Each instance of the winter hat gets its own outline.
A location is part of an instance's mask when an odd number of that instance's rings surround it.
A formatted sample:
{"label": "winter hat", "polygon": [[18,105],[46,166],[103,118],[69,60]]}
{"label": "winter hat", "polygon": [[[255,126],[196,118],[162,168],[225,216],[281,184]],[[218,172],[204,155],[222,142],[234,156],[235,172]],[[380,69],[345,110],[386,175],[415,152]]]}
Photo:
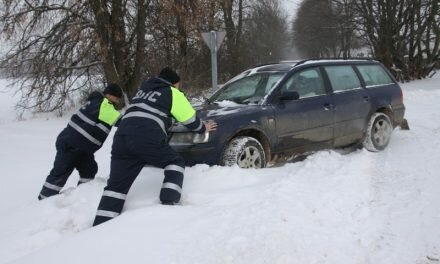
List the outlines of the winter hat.
{"label": "winter hat", "polygon": [[108,85],[105,88],[103,93],[115,96],[119,98],[121,98],[123,95],[121,87],[118,84],[112,83]]}
{"label": "winter hat", "polygon": [[164,67],[160,72],[158,77],[163,79],[171,83],[171,84],[175,84],[179,82],[180,81],[180,77],[179,76],[174,70],[169,67]]}

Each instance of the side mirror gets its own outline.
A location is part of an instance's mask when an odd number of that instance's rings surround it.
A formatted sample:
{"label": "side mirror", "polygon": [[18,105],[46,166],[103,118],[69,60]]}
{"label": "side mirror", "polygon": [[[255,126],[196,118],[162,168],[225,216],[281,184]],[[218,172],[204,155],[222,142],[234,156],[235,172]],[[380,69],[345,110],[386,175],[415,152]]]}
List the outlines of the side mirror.
{"label": "side mirror", "polygon": [[279,99],[283,101],[294,100],[298,100],[299,98],[300,97],[298,92],[294,91],[285,91],[287,92],[282,92],[284,93],[280,95]]}

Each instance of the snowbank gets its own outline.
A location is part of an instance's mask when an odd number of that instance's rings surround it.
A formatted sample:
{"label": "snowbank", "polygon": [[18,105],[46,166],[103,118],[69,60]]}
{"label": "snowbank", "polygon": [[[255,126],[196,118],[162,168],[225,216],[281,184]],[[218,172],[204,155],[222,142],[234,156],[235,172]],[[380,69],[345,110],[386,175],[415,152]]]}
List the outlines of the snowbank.
{"label": "snowbank", "polygon": [[[440,257],[440,181],[438,177],[440,168],[440,113],[438,105],[440,98],[440,78],[403,84],[410,131],[396,129],[389,146],[384,152],[374,153],[362,150],[347,154],[336,151],[321,151],[309,157],[304,161],[261,170],[242,170],[235,167],[225,167],[198,165],[187,169],[184,187],[183,206],[160,206],[157,198],[163,177],[161,170],[147,167],[143,170],[130,191],[123,214],[115,219],[95,228],[90,228],[109,171],[111,136],[96,156],[100,169],[96,180],[74,188],[78,176],[75,172],[68,182],[63,194],[40,202],[35,199],[52,164],[55,152],[54,141],[58,133],[66,124],[69,117],[39,117],[21,121],[12,118],[14,112],[11,93],[0,93],[0,168],[2,183],[0,187],[0,263],[220,263],[400,263],[436,263]],[[4,89],[4,82],[0,82],[0,90]]]}

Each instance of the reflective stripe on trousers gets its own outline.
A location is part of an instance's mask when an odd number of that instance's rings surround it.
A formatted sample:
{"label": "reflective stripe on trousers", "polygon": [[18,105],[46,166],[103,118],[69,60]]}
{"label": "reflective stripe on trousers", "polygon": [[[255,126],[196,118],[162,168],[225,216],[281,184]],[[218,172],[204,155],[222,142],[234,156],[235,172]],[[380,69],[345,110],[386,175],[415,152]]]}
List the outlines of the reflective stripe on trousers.
{"label": "reflective stripe on trousers", "polygon": [[174,171],[179,172],[183,174],[184,174],[185,168],[177,165],[169,165],[164,168],[165,172],[168,171]]}
{"label": "reflective stripe on trousers", "polygon": [[63,187],[58,186],[50,183],[46,181],[43,185],[42,189],[38,197],[39,200],[45,199],[52,196],[59,194]]}
{"label": "reflective stripe on trousers", "polygon": [[167,202],[178,203],[181,197],[184,174],[185,167],[182,162],[182,166],[174,164],[167,165],[164,169],[164,173],[165,177],[163,183],[160,194],[160,200],[163,202]]}
{"label": "reflective stripe on trousers", "polygon": [[45,182],[44,184],[44,188],[45,187],[54,191],[59,191],[57,192],[61,191],[62,187],[57,186],[49,183],[50,182]]}
{"label": "reflective stripe on trousers", "polygon": [[110,211],[102,210],[97,210],[96,216],[100,216],[109,218],[113,218],[119,215],[120,213]]}
{"label": "reflective stripe on trousers", "polygon": [[79,183],[85,183],[89,182],[93,180],[92,178],[80,178],[79,181]]}
{"label": "reflective stripe on trousers", "polygon": [[171,189],[177,191],[180,195],[182,191],[181,185],[180,187],[179,185],[172,183],[168,182],[164,182],[162,186],[163,190],[164,188],[169,189]]}
{"label": "reflective stripe on trousers", "polygon": [[93,225],[94,226],[98,225],[111,219],[117,216],[121,213],[126,198],[126,194],[114,191],[108,190],[104,190],[101,198]]}
{"label": "reflective stripe on trousers", "polygon": [[126,194],[116,192],[107,190],[103,192],[103,196],[105,196],[112,197],[117,199],[124,200],[126,199]]}

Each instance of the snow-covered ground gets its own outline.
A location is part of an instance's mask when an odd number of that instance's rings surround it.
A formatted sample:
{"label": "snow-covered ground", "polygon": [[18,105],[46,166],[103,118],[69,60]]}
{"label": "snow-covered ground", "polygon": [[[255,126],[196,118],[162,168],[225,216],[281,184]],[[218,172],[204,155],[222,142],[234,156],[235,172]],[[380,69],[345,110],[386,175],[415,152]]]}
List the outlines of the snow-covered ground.
{"label": "snow-covered ground", "polygon": [[[199,165],[187,169],[184,186],[183,205],[171,207],[158,204],[158,195],[163,177],[161,170],[150,168],[143,169],[128,195],[124,212],[113,220],[94,228],[90,227],[107,177],[109,173],[111,137],[96,154],[100,170],[95,181],[73,188],[79,176],[75,172],[67,184],[65,193],[43,201],[37,201],[37,196],[48,172],[51,168],[55,152],[54,139],[67,122],[69,115],[60,118],[50,115],[17,119],[13,109],[14,101],[10,92],[0,94],[0,263],[188,263],[271,263],[404,264],[440,263],[440,78],[440,77],[403,84],[410,131],[395,130],[389,147],[383,152],[373,154],[363,149],[346,155],[336,151],[321,151],[301,162],[260,170],[242,170],[235,167],[223,167]],[[5,91],[5,81],[0,81],[0,91]]]}

